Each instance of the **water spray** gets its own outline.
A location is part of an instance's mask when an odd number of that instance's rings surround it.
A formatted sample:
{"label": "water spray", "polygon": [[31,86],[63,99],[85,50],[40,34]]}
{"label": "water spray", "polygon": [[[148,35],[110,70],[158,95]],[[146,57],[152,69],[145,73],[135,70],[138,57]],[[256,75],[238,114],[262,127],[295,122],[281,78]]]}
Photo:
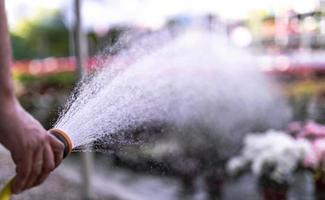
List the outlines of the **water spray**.
{"label": "water spray", "polygon": [[[78,86],[55,125],[58,129],[48,130],[65,145],[64,158],[75,148],[92,143],[98,140],[105,145],[104,137],[117,137],[129,134],[142,124],[153,123],[163,123],[176,128],[171,138],[183,145],[187,149],[205,153],[207,149],[213,149],[215,158],[227,158],[233,155],[237,150],[245,133],[252,129],[269,128],[279,128],[286,123],[290,116],[289,110],[270,80],[259,70],[256,58],[243,51],[231,47],[225,38],[214,33],[194,29],[186,32],[174,38],[165,35],[145,39],[124,52],[114,56],[113,61],[106,62],[106,56],[99,63],[100,70],[96,72]],[[9,183],[6,190],[7,198],[0,194],[0,200],[9,200],[11,193],[11,183]],[[211,154],[207,154],[204,159],[211,159]],[[160,49],[158,44],[163,44]]]}
{"label": "water spray", "polygon": [[[73,144],[71,139],[69,135],[61,129],[53,128],[54,129],[50,129],[48,132],[57,138],[64,146],[63,159],[67,157],[72,151]],[[14,184],[15,178],[15,177],[11,179],[0,192],[0,200],[10,200],[12,195],[12,185]]]}

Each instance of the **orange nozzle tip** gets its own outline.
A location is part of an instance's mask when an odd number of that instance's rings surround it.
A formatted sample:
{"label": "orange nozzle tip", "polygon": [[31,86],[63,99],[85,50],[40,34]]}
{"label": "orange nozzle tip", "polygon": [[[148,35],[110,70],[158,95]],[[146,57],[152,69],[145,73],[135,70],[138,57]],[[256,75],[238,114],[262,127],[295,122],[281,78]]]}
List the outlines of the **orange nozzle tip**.
{"label": "orange nozzle tip", "polygon": [[53,128],[49,130],[50,132],[50,133],[54,134],[52,133],[60,135],[63,139],[64,137],[64,139],[66,143],[66,147],[68,151],[68,153],[69,155],[72,151],[73,145],[72,141],[70,137],[67,133],[60,129],[54,128]]}

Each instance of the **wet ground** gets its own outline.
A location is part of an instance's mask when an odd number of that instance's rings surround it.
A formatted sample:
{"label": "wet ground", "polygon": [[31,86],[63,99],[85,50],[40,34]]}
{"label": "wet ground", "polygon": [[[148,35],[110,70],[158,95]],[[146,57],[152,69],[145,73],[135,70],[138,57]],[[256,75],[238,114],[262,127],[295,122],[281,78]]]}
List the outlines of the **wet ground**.
{"label": "wet ground", "polygon": [[[203,200],[210,199],[204,189],[203,179],[198,178],[195,184],[196,191],[185,195],[182,191],[181,183],[176,178],[165,176],[160,176],[147,174],[135,173],[129,170],[118,168],[113,166],[108,162],[96,159],[95,165],[92,176],[94,195],[94,200],[180,200]],[[57,169],[52,173],[45,183],[38,187],[14,196],[13,200],[41,200],[45,199],[52,200],[78,200],[82,199],[82,187],[80,175],[80,163],[77,155],[73,154]],[[222,194],[224,200],[242,199],[253,200],[258,200],[263,199],[260,194],[254,176],[248,174],[236,180],[228,180],[224,182]],[[297,186],[292,187],[288,194],[289,200],[301,199],[308,200],[313,200],[313,188],[306,187],[312,184],[305,184],[311,181],[306,174],[302,174],[294,177],[293,183]],[[0,188],[14,175],[14,166],[11,160],[9,153],[0,147]]]}
{"label": "wet ground", "polygon": [[[80,178],[71,179],[67,174],[68,172],[68,167],[63,164],[63,165],[53,172],[47,180],[40,186],[22,193],[13,197],[13,200],[42,200],[46,199],[51,200],[81,200],[82,188],[80,182]],[[2,188],[7,181],[14,175],[14,165],[10,157],[9,153],[5,151],[1,146],[0,148],[0,188]],[[119,199],[110,194],[98,192],[96,190],[94,200],[99,200],[103,199],[108,200],[119,200]]]}

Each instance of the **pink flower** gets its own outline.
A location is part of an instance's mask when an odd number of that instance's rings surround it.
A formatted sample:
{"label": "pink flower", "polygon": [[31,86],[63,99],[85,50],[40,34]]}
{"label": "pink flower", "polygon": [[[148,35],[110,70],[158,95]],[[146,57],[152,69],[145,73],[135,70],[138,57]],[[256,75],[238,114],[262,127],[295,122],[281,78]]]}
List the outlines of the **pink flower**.
{"label": "pink flower", "polygon": [[[325,126],[323,125],[318,124],[312,121],[308,121],[305,125],[305,126],[301,127],[301,128],[297,137],[298,139],[303,138],[307,139],[310,142],[311,146],[311,150],[306,157],[304,162],[305,166],[315,168],[320,166],[325,163]],[[290,131],[290,126],[289,129]]]}
{"label": "pink flower", "polygon": [[325,137],[325,126],[323,125],[318,124],[312,121],[308,121],[306,125],[305,125],[303,129],[303,133],[305,134],[305,138],[307,136],[315,136],[317,138],[321,138]]}

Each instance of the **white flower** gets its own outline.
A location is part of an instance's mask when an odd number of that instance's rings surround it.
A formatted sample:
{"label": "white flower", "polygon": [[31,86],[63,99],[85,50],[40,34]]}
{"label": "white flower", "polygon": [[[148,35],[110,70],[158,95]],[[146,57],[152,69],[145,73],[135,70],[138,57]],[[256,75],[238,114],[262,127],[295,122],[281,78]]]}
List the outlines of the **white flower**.
{"label": "white flower", "polygon": [[264,133],[255,134],[251,134],[247,135],[244,141],[244,147],[242,151],[240,156],[233,158],[228,162],[227,167],[227,171],[232,174],[233,174],[240,170],[245,166],[250,163],[252,172],[259,176],[266,173],[274,180],[280,182],[284,181],[297,167],[299,163],[303,161],[308,152],[310,152],[311,148],[309,142],[303,139],[296,140],[284,132],[280,131],[270,130]]}

